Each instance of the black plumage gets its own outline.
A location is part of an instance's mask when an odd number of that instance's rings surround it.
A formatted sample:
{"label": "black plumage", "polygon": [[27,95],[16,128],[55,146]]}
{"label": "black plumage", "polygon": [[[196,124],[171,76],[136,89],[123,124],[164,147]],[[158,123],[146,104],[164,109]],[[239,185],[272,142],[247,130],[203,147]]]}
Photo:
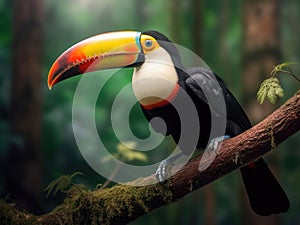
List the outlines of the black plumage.
{"label": "black plumage", "polygon": [[[199,120],[200,132],[196,145],[197,148],[206,148],[211,138],[211,125],[212,117],[225,126],[225,134],[231,137],[238,135],[251,127],[251,123],[241,106],[220,77],[208,70],[200,67],[190,68],[185,68],[182,63],[179,53],[173,43],[166,37],[160,33],[155,31],[148,31],[143,33],[154,37],[159,43],[170,55],[176,70],[179,80],[180,89],[177,95],[171,104],[166,105],[148,110],[142,107],[143,113],[156,131],[172,136],[174,140],[179,146],[183,153],[188,154],[193,151],[192,146],[180,146],[181,128],[181,124],[180,117],[174,105],[181,104],[185,101],[183,92],[187,93],[192,100],[196,108]],[[251,166],[245,166],[240,169],[249,200],[252,208],[257,214],[265,216],[282,212],[286,212],[289,208],[290,204],[287,196],[263,159],[260,159],[255,162],[251,163]],[[167,126],[167,130],[159,123],[154,122],[157,120],[151,120],[156,117],[162,118]],[[220,97],[222,93],[226,109],[226,113],[219,111],[223,108],[220,106]]]}

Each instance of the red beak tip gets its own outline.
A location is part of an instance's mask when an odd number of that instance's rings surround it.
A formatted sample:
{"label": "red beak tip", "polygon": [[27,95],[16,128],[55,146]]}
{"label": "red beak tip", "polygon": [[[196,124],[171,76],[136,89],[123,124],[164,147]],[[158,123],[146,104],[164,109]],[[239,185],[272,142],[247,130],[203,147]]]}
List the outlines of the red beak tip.
{"label": "red beak tip", "polygon": [[50,81],[52,82],[48,81],[48,89],[51,90],[53,86],[54,85],[52,81]]}

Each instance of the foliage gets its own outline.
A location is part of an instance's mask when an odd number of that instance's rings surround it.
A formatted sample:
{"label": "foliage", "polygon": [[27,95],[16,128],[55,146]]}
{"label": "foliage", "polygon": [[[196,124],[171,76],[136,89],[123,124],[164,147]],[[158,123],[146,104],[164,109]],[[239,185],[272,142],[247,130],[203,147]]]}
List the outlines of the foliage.
{"label": "foliage", "polygon": [[[117,149],[117,155],[120,156],[118,157],[123,159],[127,162],[130,162],[136,160],[140,161],[147,162],[147,157],[145,153],[132,150],[133,149],[135,148],[136,144],[135,142],[131,142],[127,143],[127,146],[126,146],[123,144],[118,144]],[[129,147],[131,148],[128,148]]]}
{"label": "foliage", "polygon": [[[123,161],[127,162],[127,163],[135,161],[146,162],[148,161],[147,155],[145,153],[132,150],[136,148],[136,142],[131,141],[124,143],[120,143],[117,145],[117,149],[116,153],[111,154],[116,158]],[[112,159],[111,156],[108,155],[101,160],[102,163],[105,163],[111,160]]]}
{"label": "foliage", "polygon": [[[73,178],[78,175],[82,175],[84,174],[80,172],[76,172],[70,175],[64,175],[52,181],[52,182],[43,190],[48,192],[47,193],[46,197],[48,197],[49,196],[52,191],[54,197],[56,195],[58,191],[65,192],[68,187],[72,185],[76,187],[78,187],[77,185],[72,182]],[[53,191],[55,187],[55,191],[53,193]],[[78,189],[81,191],[79,187]]]}
{"label": "foliage", "polygon": [[274,76],[278,73],[282,72],[286,72],[286,73],[290,72],[292,73],[291,69],[290,68],[291,65],[296,64],[296,62],[284,62],[286,63],[279,64],[275,66],[274,67],[274,68],[271,73],[272,76]]}
{"label": "foliage", "polygon": [[273,104],[275,104],[278,98],[280,98],[284,96],[284,91],[281,85],[279,80],[276,76],[280,73],[286,74],[291,76],[295,78],[299,83],[300,81],[299,79],[290,68],[290,66],[297,63],[293,62],[287,62],[285,63],[279,64],[275,66],[271,73],[272,77],[264,80],[261,84],[259,89],[257,93],[257,99],[260,104],[262,104],[266,98]]}
{"label": "foliage", "polygon": [[275,104],[278,97],[280,98],[283,97],[284,93],[284,92],[281,86],[278,78],[274,77],[273,77],[263,81],[257,93],[257,99],[260,104],[262,104],[264,101],[266,97],[267,97],[269,101],[273,104]]}

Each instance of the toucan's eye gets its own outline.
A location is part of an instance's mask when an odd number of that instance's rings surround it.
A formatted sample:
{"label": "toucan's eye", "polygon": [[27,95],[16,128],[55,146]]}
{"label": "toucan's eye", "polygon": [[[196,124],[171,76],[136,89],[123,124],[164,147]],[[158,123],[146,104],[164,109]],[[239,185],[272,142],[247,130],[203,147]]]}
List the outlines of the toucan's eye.
{"label": "toucan's eye", "polygon": [[150,48],[151,48],[153,44],[152,40],[146,40],[145,43],[145,47]]}
{"label": "toucan's eye", "polygon": [[140,40],[141,46],[145,54],[147,54],[152,51],[156,49],[156,48],[160,46],[159,45],[156,40],[152,37],[148,35],[142,35],[142,36]]}

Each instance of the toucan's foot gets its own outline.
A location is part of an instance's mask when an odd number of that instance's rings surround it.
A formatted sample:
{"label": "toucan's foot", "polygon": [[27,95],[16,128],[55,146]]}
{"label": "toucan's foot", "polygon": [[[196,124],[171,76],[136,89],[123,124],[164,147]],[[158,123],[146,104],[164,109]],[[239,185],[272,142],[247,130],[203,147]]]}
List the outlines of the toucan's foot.
{"label": "toucan's foot", "polygon": [[221,142],[225,140],[230,138],[230,136],[229,135],[225,135],[223,136],[222,136],[212,139],[208,146],[206,150],[208,153],[213,152],[217,153]]}
{"label": "toucan's foot", "polygon": [[172,174],[171,175],[171,170],[174,165],[174,163],[177,159],[181,158],[184,155],[181,151],[180,153],[164,160],[160,162],[160,163],[156,171],[156,177],[159,182],[162,182],[169,178]]}
{"label": "toucan's foot", "polygon": [[224,136],[222,136],[212,139],[203,153],[201,160],[199,164],[199,168],[198,169],[199,171],[203,171],[207,169],[214,160],[218,153],[221,142],[225,140],[230,138],[229,134]]}
{"label": "toucan's foot", "polygon": [[170,175],[170,171],[174,164],[173,161],[168,160],[170,159],[166,159],[162,161],[161,161],[156,171],[156,177],[159,182],[162,182],[166,180]]}

